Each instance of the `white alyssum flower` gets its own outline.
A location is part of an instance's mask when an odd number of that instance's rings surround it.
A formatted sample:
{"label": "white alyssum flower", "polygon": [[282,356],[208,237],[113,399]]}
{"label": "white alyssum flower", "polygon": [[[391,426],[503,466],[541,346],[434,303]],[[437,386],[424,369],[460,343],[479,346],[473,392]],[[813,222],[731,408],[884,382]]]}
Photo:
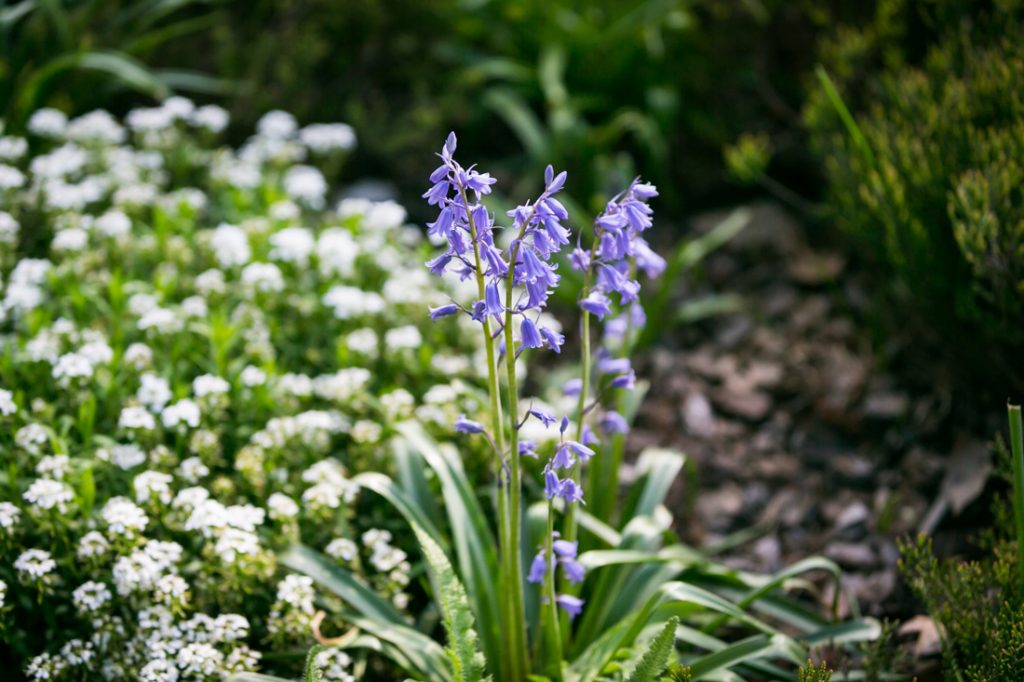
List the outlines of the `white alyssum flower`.
{"label": "white alyssum flower", "polygon": [[61,355],[52,370],[52,376],[61,386],[66,387],[77,380],[91,378],[93,374],[94,370],[93,364],[84,356],[74,352]]}
{"label": "white alyssum flower", "polygon": [[264,385],[267,380],[267,376],[266,372],[258,367],[251,365],[247,365],[239,375],[242,385],[249,388],[253,388]]}
{"label": "white alyssum flower", "polygon": [[12,392],[5,389],[0,389],[0,417],[14,415],[17,411],[17,406],[14,401]]}
{"label": "white alyssum flower", "polygon": [[0,502],[0,529],[5,531],[11,529],[18,523],[21,513],[18,507],[12,503],[6,502]]}
{"label": "white alyssum flower", "polygon": [[200,422],[201,412],[199,405],[190,399],[183,399],[164,408],[161,413],[161,420],[164,426],[168,428],[174,428],[180,425],[185,425],[192,428],[198,427]]}
{"label": "white alyssum flower", "polygon": [[13,565],[18,574],[22,579],[39,580],[45,577],[56,569],[56,563],[52,558],[50,552],[40,549],[33,548],[22,552],[15,561]]}
{"label": "white alyssum flower", "polygon": [[48,510],[55,509],[60,512],[66,511],[66,505],[74,499],[73,491],[64,482],[43,478],[35,480],[23,494],[23,499],[34,507],[41,510]]}
{"label": "white alyssum flower", "polygon": [[193,380],[192,386],[193,392],[197,398],[201,398],[209,396],[217,396],[227,394],[230,390],[230,384],[223,378],[210,374],[205,374],[197,377]]}
{"label": "white alyssum flower", "polygon": [[48,478],[57,480],[61,480],[65,477],[70,465],[70,460],[68,456],[64,454],[45,455],[37,464],[35,470],[38,475],[44,478]]}
{"label": "white alyssum flower", "polygon": [[144,531],[149,521],[148,517],[142,509],[126,497],[117,496],[109,499],[102,509],[100,515],[106,525],[109,532],[115,535],[130,537],[137,535]]}
{"label": "white alyssum flower", "polygon": [[324,550],[327,555],[338,560],[349,562],[355,559],[358,554],[358,547],[353,541],[347,538],[335,538],[328,543]]}
{"label": "white alyssum flower", "polygon": [[216,105],[205,105],[195,109],[190,118],[193,125],[199,128],[204,129],[214,134],[222,132],[227,126],[229,122],[229,113],[223,108]]}
{"label": "white alyssum flower", "polygon": [[191,483],[195,483],[209,475],[210,470],[199,457],[190,457],[183,460],[179,466],[178,471],[180,476],[185,480]]}
{"label": "white alyssum flower", "polygon": [[140,403],[155,412],[159,412],[165,407],[172,397],[172,393],[169,382],[164,378],[152,373],[145,373],[139,376],[140,384],[136,396]]}
{"label": "white alyssum flower", "polygon": [[136,502],[142,504],[155,500],[163,504],[169,504],[173,495],[170,486],[173,479],[171,475],[155,471],[146,471],[137,475],[133,481],[133,486]]}
{"label": "white alyssum flower", "polygon": [[147,456],[144,450],[135,443],[126,443],[98,449],[96,455],[98,459],[112,464],[123,470],[128,470],[140,465],[146,461]]}
{"label": "white alyssum flower", "polygon": [[17,189],[23,186],[26,180],[25,175],[18,169],[8,165],[0,163],[0,191]]}
{"label": "white alyssum flower", "polygon": [[308,261],[316,246],[316,242],[311,231],[302,227],[289,227],[272,234],[269,240],[271,247],[269,258],[298,265],[305,265]]}
{"label": "white alyssum flower", "polygon": [[25,155],[28,150],[28,143],[26,139],[22,137],[11,135],[0,136],[0,160],[7,161],[18,161]]}
{"label": "white alyssum flower", "polygon": [[309,124],[298,132],[299,141],[312,151],[318,153],[327,153],[352,149],[356,143],[356,136],[351,126],[343,123],[324,124]]}
{"label": "white alyssum flower", "polygon": [[328,187],[323,175],[319,170],[312,166],[296,165],[287,170],[283,179],[284,190],[292,199],[316,209],[323,208]]}
{"label": "white alyssum flower", "polygon": [[123,358],[124,362],[129,366],[137,370],[140,370],[150,366],[153,360],[153,355],[152,350],[145,344],[140,342],[136,342],[129,345],[125,350]]}
{"label": "white alyssum flower", "polygon": [[152,414],[143,407],[135,405],[124,407],[119,416],[118,424],[120,428],[127,429],[136,429],[144,431],[150,431],[156,429],[156,422]]}
{"label": "white alyssum flower", "polygon": [[367,328],[359,328],[348,334],[345,338],[345,342],[349,349],[364,356],[374,357],[378,354],[379,340],[378,335],[373,329]]}
{"label": "white alyssum flower", "polygon": [[110,548],[109,543],[105,537],[98,531],[90,531],[80,538],[76,552],[78,558],[85,560],[101,557],[105,555]]}
{"label": "white alyssum flower", "polygon": [[423,342],[422,336],[417,327],[410,325],[406,325],[400,327],[389,329],[385,334],[384,342],[387,349],[393,351],[399,351],[418,348]]}
{"label": "white alyssum flower", "polygon": [[99,216],[94,223],[94,227],[98,233],[104,236],[112,238],[119,238],[130,234],[132,226],[131,220],[123,211],[115,209],[111,209]]}
{"label": "white alyssum flower", "polygon": [[265,137],[275,139],[281,139],[290,137],[295,134],[298,127],[297,121],[293,115],[287,112],[279,110],[272,110],[263,115],[257,122],[257,130],[259,134]]}
{"label": "white alyssum flower", "polygon": [[209,243],[213,249],[215,257],[221,268],[227,268],[244,265],[251,259],[252,254],[247,235],[239,226],[222,223],[210,233]]}
{"label": "white alyssum flower", "polygon": [[42,137],[56,138],[64,135],[68,120],[66,115],[59,110],[51,108],[43,108],[35,111],[30,117],[27,123],[28,130],[33,134]]}
{"label": "white alyssum flower", "polygon": [[291,574],[278,583],[276,598],[294,609],[304,613],[312,614],[314,609],[313,601],[315,596],[312,578]]}
{"label": "white alyssum flower", "polygon": [[242,284],[252,290],[266,293],[284,291],[285,282],[280,269],[272,263],[255,262],[248,265],[242,270],[241,277]]}
{"label": "white alyssum flower", "polygon": [[87,581],[74,590],[72,594],[72,600],[77,610],[84,615],[88,615],[98,611],[112,599],[112,593],[106,584],[94,581]]}
{"label": "white alyssum flower", "polygon": [[269,511],[270,518],[279,521],[284,521],[293,519],[299,514],[299,506],[292,498],[282,493],[272,493],[267,500],[267,507]]}
{"label": "white alyssum flower", "polygon": [[356,317],[381,313],[385,310],[385,301],[380,295],[374,292],[368,292],[358,288],[346,285],[335,285],[324,294],[322,301],[325,306],[333,309],[335,317],[344,320]]}
{"label": "white alyssum flower", "polygon": [[254,533],[234,528],[225,528],[218,537],[214,550],[220,560],[227,564],[235,563],[240,556],[254,556],[259,553],[261,548],[258,537]]}
{"label": "white alyssum flower", "polygon": [[11,214],[4,211],[0,211],[0,244],[11,246],[17,243],[18,235],[20,231],[20,224]]}

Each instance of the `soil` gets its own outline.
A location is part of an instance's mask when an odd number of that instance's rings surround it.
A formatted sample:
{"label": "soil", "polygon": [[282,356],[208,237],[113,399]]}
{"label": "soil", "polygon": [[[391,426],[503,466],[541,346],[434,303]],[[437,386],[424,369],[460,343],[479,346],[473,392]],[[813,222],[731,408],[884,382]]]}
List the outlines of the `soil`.
{"label": "soil", "polygon": [[[991,440],[1000,426],[998,409],[990,416],[964,415],[949,384],[937,374],[922,381],[919,372],[904,371],[900,358],[914,342],[903,339],[897,347],[878,347],[870,331],[871,288],[837,253],[811,246],[801,225],[775,204],[746,206],[750,219],[745,230],[703,262],[698,277],[680,284],[676,304],[715,294],[740,294],[741,311],[679,326],[640,360],[639,376],[658,376],[642,406],[629,443],[637,452],[647,445],[672,446],[686,453],[696,472],[696,487],[683,484],[673,497],[679,532],[691,545],[720,548],[720,558],[738,568],[770,573],[809,555],[820,554],[835,560],[843,569],[840,610],[901,621],[919,672],[934,670],[937,647],[929,644],[929,620],[914,619],[923,612],[898,574],[898,540],[923,530],[932,534],[939,553],[970,553],[966,538],[986,524],[996,484],[991,478]],[[702,235],[728,215],[725,211],[698,217],[692,231]],[[822,605],[831,603],[831,588],[823,580]]]}

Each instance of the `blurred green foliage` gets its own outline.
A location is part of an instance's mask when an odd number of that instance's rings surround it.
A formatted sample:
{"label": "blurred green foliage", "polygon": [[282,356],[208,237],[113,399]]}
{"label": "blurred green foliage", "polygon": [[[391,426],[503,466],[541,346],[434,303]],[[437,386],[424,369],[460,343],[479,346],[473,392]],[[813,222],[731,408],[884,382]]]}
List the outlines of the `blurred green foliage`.
{"label": "blurred green foliage", "polygon": [[824,163],[827,177],[827,205],[831,216],[892,278],[902,325],[907,312],[914,312],[940,335],[969,334],[980,345],[1005,352],[980,355],[1005,379],[1022,382],[1021,368],[1008,355],[1024,341],[1024,179],[1024,4],[1018,0],[986,2],[884,0],[878,3],[874,18],[857,28],[841,28],[823,47],[822,87],[813,90],[804,113],[814,147]]}
{"label": "blurred green foliage", "polygon": [[23,0],[0,5],[0,116],[6,130],[17,130],[34,110],[45,104],[78,113],[95,107],[110,107],[117,93],[125,90],[161,100],[175,90],[213,94],[226,93],[226,83],[198,72],[177,69],[155,70],[145,65],[156,53],[168,49],[170,43],[189,38],[209,28],[218,17],[210,11],[211,0]]}

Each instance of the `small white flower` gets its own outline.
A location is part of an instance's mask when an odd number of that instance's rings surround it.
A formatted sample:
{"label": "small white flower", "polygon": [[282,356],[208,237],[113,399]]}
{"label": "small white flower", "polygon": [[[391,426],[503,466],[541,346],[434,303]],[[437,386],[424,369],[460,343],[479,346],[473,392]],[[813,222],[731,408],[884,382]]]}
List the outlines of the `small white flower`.
{"label": "small white flower", "polygon": [[118,423],[120,428],[127,429],[137,429],[145,431],[150,431],[156,429],[156,423],[154,417],[144,407],[138,406],[128,406],[123,408],[120,414]]}
{"label": "small white flower", "polygon": [[0,502],[0,529],[7,530],[13,528],[17,523],[20,517],[20,511],[17,506],[10,502]]}
{"label": "small white flower", "polygon": [[412,325],[408,325],[388,330],[385,334],[385,347],[391,351],[398,351],[418,348],[423,342],[422,336],[417,328]]}
{"label": "small white flower", "polygon": [[146,471],[137,475],[133,482],[136,502],[143,504],[153,499],[157,500],[165,505],[170,503],[172,496],[170,485],[173,479],[169,474],[153,471]]}
{"label": "small white flower", "polygon": [[345,342],[350,350],[365,356],[374,357],[378,354],[379,339],[375,331],[369,328],[360,328],[352,332],[345,337]]}
{"label": "small white flower", "polygon": [[97,218],[94,224],[95,229],[101,234],[107,237],[116,238],[125,236],[130,234],[132,226],[130,218],[122,211],[112,208]]}
{"label": "small white flower", "polygon": [[322,173],[313,166],[297,165],[289,169],[285,174],[283,180],[284,190],[292,199],[308,205],[313,208],[322,208],[325,202],[325,198],[328,188],[326,181]]}
{"label": "small white flower", "polygon": [[28,149],[28,144],[26,138],[10,135],[0,136],[0,160],[7,161],[18,161],[25,155]]}
{"label": "small white flower", "polygon": [[220,270],[214,269],[210,269],[201,273],[195,278],[195,289],[203,295],[208,297],[214,294],[223,294],[226,290],[226,285],[224,273]]}
{"label": "small white flower", "polygon": [[204,129],[212,133],[219,133],[227,127],[229,120],[229,113],[223,108],[216,105],[205,105],[198,108],[192,113],[191,120],[192,124],[199,128]]}
{"label": "small white flower", "polygon": [[194,378],[192,386],[195,396],[200,398],[208,396],[224,395],[230,391],[230,385],[224,378],[209,374],[205,374]]}
{"label": "small white flower", "polygon": [[68,353],[59,357],[57,362],[52,371],[53,378],[57,380],[60,385],[66,387],[76,380],[92,378],[94,369],[92,363],[84,356],[78,353]]}
{"label": "small white flower", "polygon": [[43,478],[35,480],[22,496],[26,501],[38,509],[45,510],[56,509],[61,512],[66,511],[66,505],[73,500],[73,492],[67,485],[59,481]]}
{"label": "small white flower", "polygon": [[221,533],[217,540],[214,551],[223,562],[229,564],[235,563],[239,556],[253,556],[259,553],[260,549],[259,539],[254,533],[234,528],[226,528]]}
{"label": "small white flower", "polygon": [[144,531],[148,523],[148,517],[142,509],[126,497],[117,496],[110,498],[104,506],[100,514],[109,531],[116,535],[131,537]]}
{"label": "small white flower", "polygon": [[193,401],[186,398],[175,403],[164,408],[161,414],[161,420],[165,427],[169,428],[173,428],[179,425],[184,424],[191,428],[195,428],[199,426],[201,415],[200,407]]}
{"label": "small white flower", "polygon": [[331,124],[311,124],[299,130],[299,140],[312,151],[319,153],[327,153],[340,150],[348,150],[354,148],[356,141],[355,133],[351,126],[343,123],[335,123]]}
{"label": "small white flower", "polygon": [[246,266],[241,272],[241,280],[244,285],[253,290],[261,292],[279,292],[284,290],[285,284],[281,271],[277,266],[271,263],[254,262]]}
{"label": "small white flower", "polygon": [[105,584],[93,581],[89,581],[84,583],[74,590],[72,594],[73,603],[80,613],[84,615],[89,615],[99,610],[112,599],[112,593]]}
{"label": "small white flower", "polygon": [[64,135],[68,120],[66,115],[62,112],[56,109],[50,108],[43,108],[34,112],[30,117],[27,124],[28,130],[33,134],[42,137],[56,138]]}
{"label": "small white flower", "polygon": [[39,580],[47,575],[56,569],[56,562],[51,558],[51,554],[47,551],[39,549],[28,549],[19,555],[14,563],[14,567],[23,579]]}
{"label": "small white flower", "polygon": [[0,389],[0,416],[9,416],[15,414],[17,411],[17,407],[13,399],[13,395],[11,391],[3,389]]}
{"label": "small white flower", "polygon": [[197,457],[190,457],[183,460],[179,466],[179,472],[182,478],[191,483],[195,483],[209,474],[211,470]]}
{"label": "small white flower", "polygon": [[89,559],[103,556],[109,549],[109,543],[103,535],[97,531],[91,531],[83,535],[79,542],[76,554],[81,559]]}
{"label": "small white flower", "polygon": [[35,469],[37,474],[42,477],[58,480],[62,480],[67,472],[70,465],[70,460],[68,456],[63,454],[52,455],[44,456],[38,463]]}
{"label": "small white flower", "polygon": [[[247,365],[240,374],[240,380],[243,385],[249,388],[252,388],[264,385],[267,380],[267,374],[261,368],[251,365]],[[2,396],[0,396],[0,411],[2,411]]]}
{"label": "small white flower", "polygon": [[358,554],[358,549],[355,543],[351,540],[347,538],[335,538],[325,546],[325,553],[335,559],[348,562],[354,560]]}
{"label": "small white flower", "polygon": [[129,345],[125,351],[124,356],[124,362],[135,369],[144,369],[152,364],[153,357],[152,350],[146,345],[140,342],[136,342]]}
{"label": "small white flower", "polygon": [[343,320],[355,317],[380,313],[385,309],[385,301],[379,294],[364,291],[358,288],[345,285],[335,285],[324,294],[322,301],[324,305],[333,309],[335,317]]}
{"label": "small white flower", "polygon": [[297,122],[294,116],[287,112],[279,110],[273,110],[263,115],[257,123],[257,130],[260,135],[274,139],[281,139],[290,137],[294,134],[298,127]]}
{"label": "small white flower", "polygon": [[277,599],[282,602],[301,612],[312,614],[314,597],[313,582],[310,577],[291,574],[286,576],[277,586]]}
{"label": "small white flower", "polygon": [[145,373],[140,376],[140,387],[136,393],[139,402],[155,412],[161,411],[171,399],[172,395],[169,383],[166,379],[151,373]]}
{"label": "small white flower", "polygon": [[4,211],[0,211],[0,244],[4,244],[9,246],[17,243],[18,235],[20,231],[20,226],[16,219],[11,214]]}
{"label": "small white flower", "polygon": [[25,183],[25,177],[23,173],[16,168],[0,163],[0,191],[21,188]]}
{"label": "small white flower", "polygon": [[309,229],[301,227],[289,227],[270,235],[270,241],[271,249],[269,255],[272,259],[304,266],[308,261],[315,248],[316,244],[312,233]]}
{"label": "small white flower", "polygon": [[244,230],[235,225],[221,224],[210,233],[210,243],[220,267],[225,268],[244,265],[250,261],[251,253],[248,238]]}

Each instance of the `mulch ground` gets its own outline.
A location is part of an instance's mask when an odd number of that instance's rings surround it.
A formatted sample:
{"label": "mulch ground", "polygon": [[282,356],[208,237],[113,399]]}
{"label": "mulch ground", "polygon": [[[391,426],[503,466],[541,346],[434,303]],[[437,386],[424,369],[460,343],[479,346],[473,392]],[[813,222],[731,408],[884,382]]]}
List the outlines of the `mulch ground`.
{"label": "mulch ground", "polygon": [[[941,553],[970,552],[966,538],[987,521],[991,494],[989,441],[999,427],[998,416],[967,419],[955,409],[952,389],[939,377],[923,382],[904,371],[899,360],[914,339],[902,339],[899,348],[872,344],[868,319],[870,289],[837,253],[812,247],[801,226],[781,208],[768,204],[752,206],[749,227],[703,263],[700,276],[676,294],[680,303],[712,293],[737,293],[744,299],[741,312],[683,325],[643,358],[638,375],[659,377],[643,404],[630,443],[634,450],[650,445],[677,447],[688,455],[696,472],[696,490],[684,484],[674,495],[679,532],[695,546],[731,545],[720,555],[735,567],[770,573],[813,553],[830,557],[844,569],[840,610],[905,621],[922,611],[898,575],[898,539],[928,530]],[[920,661],[935,652],[935,643],[919,633],[920,619],[903,633]],[[726,216],[724,212],[699,217],[692,227],[696,235],[707,231]],[[758,530],[753,536],[732,546],[728,541],[750,527]],[[831,589],[823,583],[822,604],[831,603]]]}

